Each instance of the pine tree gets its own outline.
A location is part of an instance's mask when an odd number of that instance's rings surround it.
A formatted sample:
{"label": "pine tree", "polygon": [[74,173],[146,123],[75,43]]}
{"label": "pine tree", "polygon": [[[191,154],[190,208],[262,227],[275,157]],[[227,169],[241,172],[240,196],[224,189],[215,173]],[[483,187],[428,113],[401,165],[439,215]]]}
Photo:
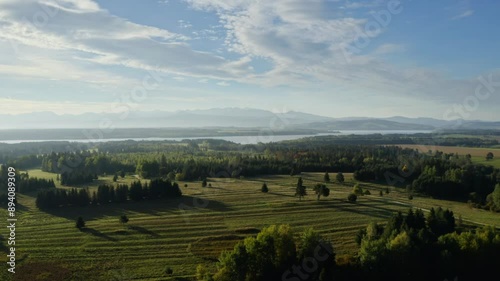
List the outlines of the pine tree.
{"label": "pine tree", "polygon": [[298,196],[300,201],[301,201],[302,197],[303,197],[308,194],[306,192],[306,188],[307,187],[303,186],[303,182],[302,177],[299,177],[297,183],[295,196]]}
{"label": "pine tree", "polygon": [[76,222],[76,228],[80,229],[80,230],[85,227],[85,222],[81,216],[79,217],[78,218]]}
{"label": "pine tree", "polygon": [[266,193],[269,191],[269,190],[266,183],[264,183],[261,188],[261,192]]}

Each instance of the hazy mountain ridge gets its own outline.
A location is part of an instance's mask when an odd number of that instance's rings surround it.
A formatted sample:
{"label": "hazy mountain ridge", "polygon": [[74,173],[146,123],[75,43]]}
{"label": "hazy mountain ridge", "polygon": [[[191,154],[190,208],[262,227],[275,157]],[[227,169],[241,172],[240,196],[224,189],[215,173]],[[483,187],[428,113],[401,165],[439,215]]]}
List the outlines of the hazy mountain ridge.
{"label": "hazy mountain ridge", "polygon": [[247,108],[214,108],[216,109],[168,112],[164,111],[138,111],[126,113],[86,113],[78,115],[60,115],[50,112],[37,112],[28,114],[14,115],[0,114],[0,118],[5,121],[0,123],[0,129],[45,129],[68,128],[97,128],[111,124],[114,128],[186,128],[219,127],[259,128],[284,129],[311,129],[328,131],[329,130],[422,130],[445,129],[500,129],[500,122],[453,120],[449,121],[430,118],[412,118],[397,116],[386,118],[353,117],[345,118],[334,118],[293,111],[281,113],[275,113],[266,110]]}

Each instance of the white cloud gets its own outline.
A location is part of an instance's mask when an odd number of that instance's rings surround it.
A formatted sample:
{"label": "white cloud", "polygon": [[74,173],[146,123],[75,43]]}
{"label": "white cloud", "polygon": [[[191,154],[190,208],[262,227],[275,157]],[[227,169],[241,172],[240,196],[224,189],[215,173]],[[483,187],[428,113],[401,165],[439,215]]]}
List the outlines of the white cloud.
{"label": "white cloud", "polygon": [[217,85],[225,87],[227,87],[231,85],[229,83],[225,81],[220,81],[222,82],[218,82]]}
{"label": "white cloud", "polygon": [[453,17],[452,20],[456,20],[468,17],[473,15],[474,14],[474,10],[468,10],[458,15]]}
{"label": "white cloud", "polygon": [[14,115],[27,113],[47,111],[48,112],[53,112],[59,114],[80,114],[88,112],[109,112],[112,107],[112,103],[86,102],[75,102],[62,100],[57,102],[44,101],[40,100],[26,100],[10,98],[0,98],[0,111],[4,114],[14,114]]}
{"label": "white cloud", "polygon": [[396,44],[392,44],[388,43],[389,44],[384,44],[377,47],[377,48],[374,52],[374,54],[378,55],[391,54],[389,53],[401,52],[405,50],[405,47],[401,45]]}
{"label": "white cloud", "polygon": [[[229,61],[220,56],[204,52],[194,50],[186,43],[187,37],[159,28],[137,24],[110,14],[92,1],[68,0],[63,1],[47,0],[43,1],[27,0],[14,4],[10,1],[0,2],[0,15],[3,19],[0,23],[0,40],[11,42],[16,45],[33,47],[42,50],[53,50],[59,52],[64,51],[73,55],[65,60],[84,60],[93,64],[117,65],[146,70],[160,68],[164,71],[178,75],[187,75],[203,77],[228,78],[234,77],[233,69],[229,68]],[[242,69],[235,69],[239,74]]]}

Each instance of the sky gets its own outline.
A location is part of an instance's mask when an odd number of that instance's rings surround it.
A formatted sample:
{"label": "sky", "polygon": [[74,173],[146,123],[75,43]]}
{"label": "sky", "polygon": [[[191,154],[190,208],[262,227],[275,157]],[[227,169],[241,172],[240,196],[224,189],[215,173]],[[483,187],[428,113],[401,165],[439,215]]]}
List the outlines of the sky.
{"label": "sky", "polygon": [[387,117],[391,116],[430,117],[449,120],[458,118],[500,121],[500,31],[500,0],[379,0],[365,1],[343,0],[177,0],[0,0],[0,114],[19,114],[46,111],[62,114],[78,114],[86,112],[110,112],[163,110],[170,111],[233,107],[266,109],[275,112],[298,111],[332,117]]}

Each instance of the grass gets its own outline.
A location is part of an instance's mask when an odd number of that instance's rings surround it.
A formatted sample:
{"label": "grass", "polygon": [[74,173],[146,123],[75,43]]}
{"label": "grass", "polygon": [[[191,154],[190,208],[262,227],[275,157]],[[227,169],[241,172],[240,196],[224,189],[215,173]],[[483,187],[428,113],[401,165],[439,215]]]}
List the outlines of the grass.
{"label": "grass", "polygon": [[[197,264],[206,264],[211,270],[215,270],[214,261],[221,251],[231,249],[240,239],[257,233],[259,229],[274,224],[290,224],[297,234],[305,228],[312,227],[332,241],[338,256],[355,253],[357,249],[354,239],[355,233],[372,221],[383,222],[396,211],[404,211],[413,206],[427,209],[438,206],[449,208],[466,220],[500,226],[500,214],[470,209],[466,204],[418,197],[408,200],[405,192],[392,188],[390,194],[378,195],[378,190],[386,190],[384,185],[361,183],[362,187],[371,191],[372,195],[359,197],[357,203],[349,203],[346,199],[354,183],[350,174],[345,174],[347,183],[343,185],[329,183],[331,195],[318,201],[310,188],[324,177],[322,173],[308,173],[302,175],[309,194],[300,202],[294,196],[296,177],[278,175],[244,179],[210,179],[213,188],[201,188],[201,182],[189,182],[186,189],[183,182],[179,183],[184,195],[181,199],[137,202],[80,208],[68,208],[52,211],[48,213],[37,210],[34,196],[19,195],[16,234],[18,263],[15,276],[8,276],[5,269],[0,274],[0,280],[79,280],[174,280],[173,278],[193,278]],[[86,229],[79,231],[75,226],[75,219],[80,215],[86,220]],[[121,224],[118,217],[124,213],[131,219],[127,224]],[[37,171],[29,171],[32,176],[55,176]],[[267,182],[269,193],[260,193],[262,182]],[[165,274],[165,267],[173,268],[173,276]],[[0,262],[5,264],[6,255],[1,253]],[[0,215],[5,218],[7,212],[2,208]],[[101,180],[112,180],[107,177]]]}
{"label": "grass", "polygon": [[[409,148],[416,149],[423,153],[427,153],[429,150],[436,151],[441,151],[445,153],[454,153],[463,156],[470,154],[474,163],[495,166],[493,167],[500,168],[500,149],[490,148],[483,148],[463,147],[445,146],[423,145],[397,145],[405,148]],[[487,153],[492,152],[496,157],[492,160],[485,160]]]}
{"label": "grass", "polygon": [[[127,175],[123,178],[119,177],[116,183],[113,180],[114,175],[99,176],[98,180],[96,180],[89,184],[76,185],[68,186],[62,186],[57,180],[57,174],[53,173],[45,172],[39,169],[31,169],[26,171],[22,171],[23,173],[27,172],[30,177],[34,177],[46,179],[52,179],[54,182],[57,188],[71,189],[72,188],[88,188],[90,192],[96,191],[98,186],[102,184],[127,184],[129,185],[134,181],[140,180],[137,176],[131,175]],[[149,182],[149,180],[140,179],[143,182]]]}

